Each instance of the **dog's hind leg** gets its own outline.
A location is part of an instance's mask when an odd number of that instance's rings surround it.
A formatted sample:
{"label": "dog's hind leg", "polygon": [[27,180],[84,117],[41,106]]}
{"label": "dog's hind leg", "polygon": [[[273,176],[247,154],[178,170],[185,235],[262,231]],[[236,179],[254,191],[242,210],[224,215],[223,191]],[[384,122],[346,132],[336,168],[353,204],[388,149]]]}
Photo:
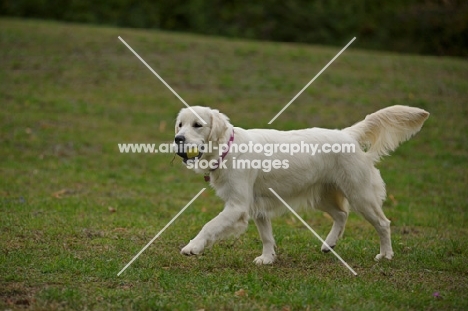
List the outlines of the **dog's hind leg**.
{"label": "dog's hind leg", "polygon": [[383,258],[392,259],[393,255],[392,243],[390,229],[390,222],[387,218],[383,212],[380,203],[367,208],[359,210],[366,220],[372,224],[379,235],[380,241],[380,253],[375,256],[375,260],[379,260]]}
{"label": "dog's hind leg", "polygon": [[379,236],[380,240],[380,253],[375,256],[375,260],[380,260],[381,258],[392,259],[394,254],[392,249],[391,238],[390,221],[385,216],[381,208],[381,204],[375,204],[368,207],[369,208],[358,209],[361,214],[373,225],[377,232]]}
{"label": "dog's hind leg", "polygon": [[375,256],[375,260],[380,260],[381,258],[392,259],[394,253],[392,249],[391,239],[390,220],[387,219],[382,209],[383,200],[385,197],[385,186],[378,170],[374,168],[371,174],[371,179],[368,185],[356,187],[355,191],[349,199],[352,209],[364,216],[364,218],[372,224],[378,233],[380,240],[380,253]]}
{"label": "dog's hind leg", "polygon": [[347,219],[349,214],[348,203],[346,199],[340,190],[335,188],[328,188],[322,196],[321,200],[319,204],[318,208],[331,216],[334,222],[332,228],[327,237],[325,241],[327,243],[322,245],[321,252],[329,252],[330,250],[328,246],[334,248],[338,240],[342,236],[344,232]]}
{"label": "dog's hind leg", "polygon": [[276,257],[275,248],[275,241],[273,235],[271,221],[269,218],[260,216],[253,219],[254,220],[261,238],[263,244],[263,248],[262,255],[254,259],[254,263],[258,265],[267,264],[271,264],[275,261]]}

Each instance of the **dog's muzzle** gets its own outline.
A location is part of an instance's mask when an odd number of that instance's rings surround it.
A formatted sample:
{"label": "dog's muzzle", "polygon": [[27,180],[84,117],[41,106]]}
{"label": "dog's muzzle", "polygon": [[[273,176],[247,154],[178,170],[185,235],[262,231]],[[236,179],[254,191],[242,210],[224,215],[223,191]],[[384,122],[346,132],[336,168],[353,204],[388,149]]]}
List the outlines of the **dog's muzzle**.
{"label": "dog's muzzle", "polygon": [[200,149],[196,144],[187,144],[183,142],[176,142],[174,143],[176,154],[182,158],[183,158],[183,162],[185,163],[190,159],[201,158],[203,154],[203,153]]}

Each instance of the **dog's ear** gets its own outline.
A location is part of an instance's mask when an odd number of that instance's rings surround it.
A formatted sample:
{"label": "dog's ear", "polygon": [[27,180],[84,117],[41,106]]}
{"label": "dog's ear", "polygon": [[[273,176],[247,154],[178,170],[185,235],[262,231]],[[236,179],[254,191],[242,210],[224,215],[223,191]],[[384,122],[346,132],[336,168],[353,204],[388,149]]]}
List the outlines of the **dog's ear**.
{"label": "dog's ear", "polygon": [[211,117],[211,128],[210,133],[208,139],[208,141],[212,141],[218,143],[220,139],[224,136],[226,131],[229,127],[229,120],[227,116],[221,113],[217,110],[213,110],[212,109],[210,119]]}

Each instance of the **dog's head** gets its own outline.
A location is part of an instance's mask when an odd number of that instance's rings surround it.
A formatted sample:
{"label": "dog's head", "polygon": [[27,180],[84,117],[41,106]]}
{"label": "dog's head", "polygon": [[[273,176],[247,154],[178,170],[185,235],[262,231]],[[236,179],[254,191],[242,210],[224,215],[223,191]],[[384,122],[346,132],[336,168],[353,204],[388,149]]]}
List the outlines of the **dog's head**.
{"label": "dog's head", "polygon": [[[228,118],[217,110],[199,106],[193,106],[190,108],[183,108],[178,115],[175,125],[175,134],[174,143],[176,146],[176,153],[186,161],[192,158],[200,158],[203,156],[211,158],[216,154],[216,151],[208,150],[209,141],[215,148],[221,143],[227,142],[230,134],[228,130],[232,128]],[[206,121],[205,125],[202,120]]]}

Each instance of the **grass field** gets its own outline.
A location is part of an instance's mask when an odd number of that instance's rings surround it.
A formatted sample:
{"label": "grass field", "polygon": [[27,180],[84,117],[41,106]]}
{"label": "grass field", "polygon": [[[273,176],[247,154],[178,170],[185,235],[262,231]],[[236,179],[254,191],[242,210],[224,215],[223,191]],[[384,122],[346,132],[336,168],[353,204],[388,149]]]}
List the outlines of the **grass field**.
{"label": "grass field", "polygon": [[[468,310],[468,62],[462,59],[409,56],[355,50],[352,46],[313,83],[272,125],[266,124],[340,49],[315,46],[241,41],[163,32],[95,27],[47,22],[0,19],[0,309],[63,310],[201,310]],[[191,105],[212,106],[227,114],[235,126],[287,129],[310,127],[344,128],[382,107],[398,104],[418,106],[432,113],[421,132],[378,165],[387,184],[388,198],[383,206],[392,223],[395,260],[375,263],[372,258],[378,253],[378,238],[372,226],[353,213],[336,251],[359,273],[356,278],[331,254],[321,254],[319,241],[288,213],[274,222],[278,261],[272,266],[256,267],[251,261],[261,253],[261,243],[253,223],[240,239],[220,242],[200,257],[179,256],[180,248],[196,235],[203,224],[222,210],[222,203],[210,188],[118,278],[116,273],[206,184],[201,176],[185,169],[171,154],[119,154],[117,143],[159,143],[173,140],[173,121],[182,104],[116,37],[121,36]],[[320,211],[302,215],[320,235],[326,236],[332,221]]]}

